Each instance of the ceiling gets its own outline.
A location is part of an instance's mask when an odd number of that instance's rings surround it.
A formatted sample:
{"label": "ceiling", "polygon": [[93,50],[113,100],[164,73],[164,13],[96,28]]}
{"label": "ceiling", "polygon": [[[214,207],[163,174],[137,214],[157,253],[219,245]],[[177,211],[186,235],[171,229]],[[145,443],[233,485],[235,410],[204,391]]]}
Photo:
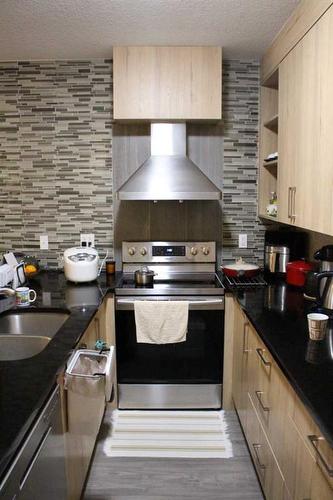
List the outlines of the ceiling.
{"label": "ceiling", "polygon": [[73,59],[110,58],[113,45],[220,45],[224,47],[224,58],[257,58],[261,56],[297,4],[299,0],[0,0],[0,60]]}

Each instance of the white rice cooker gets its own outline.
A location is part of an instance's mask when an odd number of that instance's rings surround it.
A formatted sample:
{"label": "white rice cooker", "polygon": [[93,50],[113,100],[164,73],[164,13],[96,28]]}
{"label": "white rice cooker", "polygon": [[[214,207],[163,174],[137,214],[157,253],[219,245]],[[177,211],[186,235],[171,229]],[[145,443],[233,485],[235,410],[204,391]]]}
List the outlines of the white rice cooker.
{"label": "white rice cooker", "polygon": [[64,272],[67,280],[78,283],[81,282],[88,282],[96,280],[100,273],[99,264],[99,256],[97,250],[92,247],[74,247],[65,250],[64,255]]}

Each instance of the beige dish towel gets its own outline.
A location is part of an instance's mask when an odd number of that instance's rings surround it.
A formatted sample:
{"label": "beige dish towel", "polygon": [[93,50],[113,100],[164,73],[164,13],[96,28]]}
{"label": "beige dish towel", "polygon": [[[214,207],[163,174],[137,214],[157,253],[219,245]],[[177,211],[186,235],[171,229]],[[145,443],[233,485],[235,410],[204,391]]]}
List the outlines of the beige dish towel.
{"label": "beige dish towel", "polygon": [[188,321],[189,301],[159,301],[143,300],[141,301],[135,301],[134,307],[135,315],[137,343],[165,344],[182,342],[186,341]]}

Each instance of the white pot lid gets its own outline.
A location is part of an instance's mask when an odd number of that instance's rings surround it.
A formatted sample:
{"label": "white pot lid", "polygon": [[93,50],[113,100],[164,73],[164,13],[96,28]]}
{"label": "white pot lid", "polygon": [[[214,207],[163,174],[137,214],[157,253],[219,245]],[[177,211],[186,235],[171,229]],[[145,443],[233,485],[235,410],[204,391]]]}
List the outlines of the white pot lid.
{"label": "white pot lid", "polygon": [[247,271],[256,270],[260,267],[259,266],[245,262],[242,258],[238,259],[237,259],[235,263],[230,265],[222,266],[226,269],[228,269],[236,271]]}

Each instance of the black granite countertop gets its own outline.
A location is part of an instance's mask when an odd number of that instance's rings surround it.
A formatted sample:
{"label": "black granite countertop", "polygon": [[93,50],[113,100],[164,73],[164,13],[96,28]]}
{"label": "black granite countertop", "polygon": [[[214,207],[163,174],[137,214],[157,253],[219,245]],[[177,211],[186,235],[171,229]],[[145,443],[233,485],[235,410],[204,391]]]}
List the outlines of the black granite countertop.
{"label": "black granite countertop", "polygon": [[[24,310],[38,309],[49,310],[59,309],[68,311],[70,315],[68,319],[42,352],[37,355],[27,359],[14,361],[0,361],[0,481],[13,457],[20,446],[34,421],[47,399],[55,384],[57,374],[64,365],[68,357],[87,327],[106,294],[113,291],[121,277],[121,273],[117,273],[113,278],[102,274],[97,281],[86,284],[71,284],[67,282],[62,272],[42,272],[29,282],[29,286],[37,292],[37,300]],[[15,302],[11,299],[0,299],[0,314],[7,314],[6,309],[15,310]]]}
{"label": "black granite countertop", "polygon": [[333,445],[333,320],[330,320],[329,328],[325,340],[318,342],[309,340],[307,324],[307,313],[312,311],[315,307],[314,303],[305,300],[301,291],[282,282],[255,289],[245,290],[233,290],[233,294],[237,297],[239,303],[294,389],[311,414],[326,439]]}

